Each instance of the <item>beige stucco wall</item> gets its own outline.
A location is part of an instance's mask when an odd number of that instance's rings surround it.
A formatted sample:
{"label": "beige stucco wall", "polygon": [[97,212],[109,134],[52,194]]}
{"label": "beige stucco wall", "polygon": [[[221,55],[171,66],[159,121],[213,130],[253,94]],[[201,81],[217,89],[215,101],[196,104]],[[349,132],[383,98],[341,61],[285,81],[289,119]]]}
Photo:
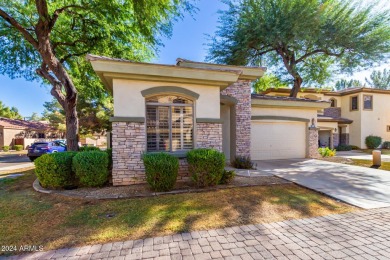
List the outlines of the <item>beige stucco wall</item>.
{"label": "beige stucco wall", "polygon": [[12,146],[14,145],[13,140],[15,138],[15,134],[16,135],[23,131],[24,130],[16,129],[4,129],[3,132],[3,138],[4,142],[2,146]]}
{"label": "beige stucco wall", "polygon": [[[382,137],[382,141],[390,141],[390,132],[387,132],[387,125],[390,125],[390,95],[385,94],[371,93],[366,93],[366,95],[373,95],[373,110],[364,110],[362,105],[360,111],[361,115],[361,123],[362,127],[361,136],[361,140],[362,148],[365,144],[365,138],[370,135],[374,135]],[[364,92],[361,96],[361,104],[362,104]]]}
{"label": "beige stucco wall", "polygon": [[338,126],[338,123],[336,122],[318,122],[318,126],[321,130],[322,127],[322,129],[326,129],[330,130],[336,128],[337,130]]}
{"label": "beige stucco wall", "polygon": [[[364,148],[364,145],[362,145],[361,140],[361,133],[362,127],[361,114],[360,112],[362,108],[362,100],[361,93],[343,96],[341,98],[341,117],[353,120],[353,122],[350,126],[349,144],[353,145],[357,145],[356,146]],[[351,96],[355,96],[356,95],[359,97],[358,108],[360,108],[356,111],[351,111],[350,108],[350,100]]]}
{"label": "beige stucco wall", "polygon": [[252,107],[252,116],[275,116],[296,117],[308,119],[309,119],[311,124],[311,122],[312,118],[317,119],[317,110],[315,109],[310,109],[288,108],[277,108],[271,107],[273,108],[261,107]]}
{"label": "beige stucco wall", "polygon": [[220,118],[220,88],[216,86],[197,85],[176,83],[140,81],[121,79],[114,79],[113,82],[114,110],[114,116],[119,117],[145,117],[145,98],[142,96],[141,91],[155,87],[170,86],[181,87],[192,91],[200,95],[195,105],[196,109],[196,118]]}
{"label": "beige stucco wall", "polygon": [[0,127],[0,150],[2,150],[2,148],[4,145],[4,136],[3,129],[4,128]]}

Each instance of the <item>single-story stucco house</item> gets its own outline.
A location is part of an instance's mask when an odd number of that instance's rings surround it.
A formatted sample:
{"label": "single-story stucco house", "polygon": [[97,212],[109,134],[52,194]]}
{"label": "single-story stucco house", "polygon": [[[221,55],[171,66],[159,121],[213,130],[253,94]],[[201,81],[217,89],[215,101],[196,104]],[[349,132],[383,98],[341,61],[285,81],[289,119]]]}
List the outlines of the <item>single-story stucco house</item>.
{"label": "single-story stucco house", "polygon": [[[375,89],[361,87],[363,88],[351,88],[339,91],[312,89],[305,89],[298,93],[298,97],[307,99],[327,101],[331,103],[331,107],[319,111],[318,115],[319,141],[319,145],[334,148],[340,144],[353,145],[366,149],[365,138],[370,135],[380,136],[383,141],[390,141],[390,90]],[[269,89],[261,94],[269,96],[284,97],[289,95],[290,90],[285,88]]]}
{"label": "single-story stucco house", "polygon": [[237,155],[248,156],[255,160],[316,157],[318,145],[317,113],[331,105],[328,101],[251,94],[251,82],[262,76],[266,69],[261,67],[245,67],[211,64],[178,59],[176,65],[167,65],[144,63],[92,55],[87,55],[87,58],[107,89],[114,95],[114,115],[112,119],[113,185],[126,185],[145,182],[144,166],[141,159],[142,153],[161,151],[172,153],[180,158],[179,180],[187,177],[185,154],[188,150],[196,148],[213,148],[224,152],[228,160]]}

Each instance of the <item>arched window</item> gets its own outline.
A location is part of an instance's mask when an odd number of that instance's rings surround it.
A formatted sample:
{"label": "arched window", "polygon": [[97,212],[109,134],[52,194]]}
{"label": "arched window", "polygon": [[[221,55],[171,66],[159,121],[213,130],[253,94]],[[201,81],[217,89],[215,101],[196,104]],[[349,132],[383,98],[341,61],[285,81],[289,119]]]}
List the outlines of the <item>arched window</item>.
{"label": "arched window", "polygon": [[331,102],[331,107],[337,107],[337,100],[335,98],[331,98],[329,101]]}
{"label": "arched window", "polygon": [[147,143],[147,151],[150,152],[157,151],[178,152],[193,149],[193,125],[194,127],[193,101],[184,97],[176,95],[158,95],[146,98],[146,121]]}

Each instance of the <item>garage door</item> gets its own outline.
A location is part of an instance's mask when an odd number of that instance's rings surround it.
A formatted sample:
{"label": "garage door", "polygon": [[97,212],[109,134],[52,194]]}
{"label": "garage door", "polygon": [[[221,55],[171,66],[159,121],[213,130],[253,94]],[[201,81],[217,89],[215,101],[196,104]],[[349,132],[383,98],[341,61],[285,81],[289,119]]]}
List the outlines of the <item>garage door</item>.
{"label": "garage door", "polygon": [[306,154],[306,123],[288,121],[276,122],[252,121],[251,130],[251,156],[252,160],[286,159],[295,158],[305,158]]}

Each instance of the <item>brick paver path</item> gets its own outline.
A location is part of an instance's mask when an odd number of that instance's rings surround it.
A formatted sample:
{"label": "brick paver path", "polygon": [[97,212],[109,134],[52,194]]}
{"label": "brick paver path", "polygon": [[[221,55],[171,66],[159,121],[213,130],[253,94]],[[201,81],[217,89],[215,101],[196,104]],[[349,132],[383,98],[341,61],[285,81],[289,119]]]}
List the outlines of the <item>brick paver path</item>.
{"label": "brick paver path", "polygon": [[89,246],[56,250],[15,257],[11,258],[24,259],[338,259],[390,259],[390,208],[366,210],[353,213],[279,222],[266,224],[240,226],[221,229],[178,234],[167,236]]}

